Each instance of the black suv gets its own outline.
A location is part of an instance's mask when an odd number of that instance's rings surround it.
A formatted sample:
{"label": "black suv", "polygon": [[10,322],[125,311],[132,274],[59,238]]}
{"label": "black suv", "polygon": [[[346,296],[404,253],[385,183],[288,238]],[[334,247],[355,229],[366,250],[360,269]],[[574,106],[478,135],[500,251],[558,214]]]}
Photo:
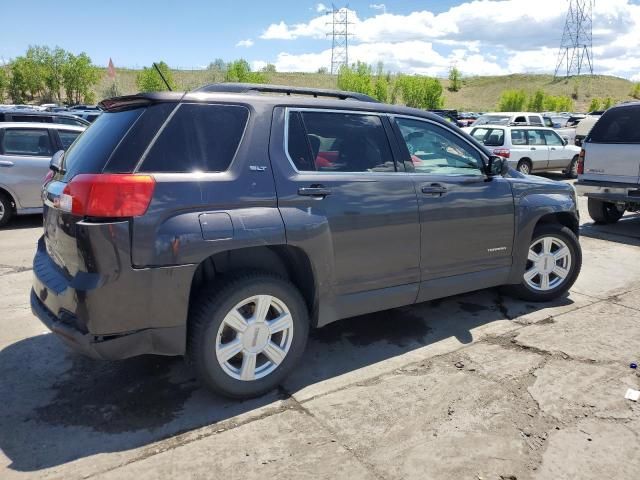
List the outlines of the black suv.
{"label": "black suv", "polygon": [[101,359],[120,359],[142,354],[186,355],[203,383],[219,393],[240,398],[261,394],[277,385],[302,356],[310,327],[321,327],[339,319],[505,284],[516,296],[532,301],[549,301],[567,292],[582,267],[575,194],[571,185],[508,171],[503,160],[441,117],[420,110],[377,103],[363,95],[331,91],[229,84],[212,85],[190,93],[150,93],[103,100],[104,114],[63,154],[52,158],[53,177],[44,188],[44,231],[34,259],[33,312],[58,336],[78,350]]}

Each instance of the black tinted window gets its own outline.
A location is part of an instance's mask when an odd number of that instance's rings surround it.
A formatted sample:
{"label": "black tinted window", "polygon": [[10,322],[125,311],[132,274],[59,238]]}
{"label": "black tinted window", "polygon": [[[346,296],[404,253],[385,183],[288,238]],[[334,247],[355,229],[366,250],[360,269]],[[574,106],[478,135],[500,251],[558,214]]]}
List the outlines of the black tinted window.
{"label": "black tinted window", "polygon": [[[349,114],[345,113],[300,112],[301,123],[296,125],[297,120],[290,120],[289,141],[289,154],[299,171],[376,172],[396,172],[386,133],[379,116],[371,115]],[[311,156],[303,152],[305,141]]]}
{"label": "black tinted window", "polygon": [[2,138],[2,150],[4,154],[36,156],[52,156],[53,153],[48,131],[41,129],[5,129]]}
{"label": "black tinted window", "polygon": [[595,125],[592,130],[589,136],[589,141],[596,143],[622,143],[633,144],[640,143],[640,106],[634,106],[632,107],[623,107],[611,109],[605,112]]}
{"label": "black tinted window", "polygon": [[528,117],[530,125],[541,125],[543,124],[538,116],[530,116]]}
{"label": "black tinted window", "polygon": [[81,120],[73,118],[60,116],[56,116],[58,117],[54,117],[54,123],[70,125],[82,126],[86,126],[86,123]]}
{"label": "black tinted window", "polygon": [[102,114],[84,133],[65,154],[64,161],[64,166],[66,170],[65,179],[69,179],[80,173],[98,173],[103,169],[113,151],[120,141],[144,110],[143,108]]}
{"label": "black tinted window", "polygon": [[144,161],[140,170],[147,172],[189,172],[193,171],[216,172],[224,171],[229,167],[241,140],[248,117],[248,110],[241,106],[194,104],[182,104],[161,133]]}
{"label": "black tinted window", "polygon": [[51,122],[51,118],[49,117],[37,115],[12,115],[12,121],[19,122],[33,122],[42,123]]}
{"label": "black tinted window", "polygon": [[80,134],[82,132],[72,131],[58,130],[58,134],[64,150],[67,150],[75,140]]}

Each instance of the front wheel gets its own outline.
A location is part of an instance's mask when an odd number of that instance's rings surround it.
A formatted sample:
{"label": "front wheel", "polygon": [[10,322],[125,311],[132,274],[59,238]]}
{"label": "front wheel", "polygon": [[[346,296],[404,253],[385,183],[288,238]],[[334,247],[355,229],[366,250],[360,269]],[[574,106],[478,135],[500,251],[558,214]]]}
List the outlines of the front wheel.
{"label": "front wheel", "polygon": [[232,398],[248,398],[258,396],[278,386],[302,356],[307,340],[309,325],[307,306],[298,290],[289,282],[279,277],[261,273],[249,273],[226,280],[216,291],[207,292],[195,301],[189,321],[189,339],[187,355],[194,367],[199,380],[213,391]]}
{"label": "front wheel", "polygon": [[581,269],[582,259],[581,247],[575,234],[568,228],[559,224],[543,224],[536,228],[528,252],[526,267],[523,273],[521,283],[509,287],[510,291],[514,296],[528,301],[539,302],[551,301],[565,294],[575,282]]}
{"label": "front wheel", "polygon": [[9,222],[13,215],[13,207],[11,201],[8,196],[0,192],[0,227],[4,226]]}
{"label": "front wheel", "polygon": [[589,214],[596,224],[610,224],[615,223],[624,215],[624,209],[620,210],[615,203],[607,202],[588,197],[588,208]]}

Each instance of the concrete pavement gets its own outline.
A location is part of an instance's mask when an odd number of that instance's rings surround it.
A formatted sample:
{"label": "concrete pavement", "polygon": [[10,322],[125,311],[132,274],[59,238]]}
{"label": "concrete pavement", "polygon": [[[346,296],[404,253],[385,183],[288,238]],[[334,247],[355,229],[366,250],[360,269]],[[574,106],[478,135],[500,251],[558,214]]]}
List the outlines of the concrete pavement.
{"label": "concrete pavement", "polygon": [[636,478],[640,469],[640,405],[624,399],[626,388],[640,389],[640,378],[628,363],[640,360],[640,215],[627,215],[619,224],[603,228],[591,225],[584,208],[582,221],[583,271],[570,295],[551,305],[532,305],[506,297],[493,289],[347,320],[314,332],[303,362],[279,391],[251,401],[235,402],[216,397],[200,388],[181,359],[142,357],[119,362],[98,362],[67,351],[28,311],[31,254],[41,228],[37,218],[20,219],[19,228],[0,231],[0,478],[192,478],[416,478],[461,479]]}

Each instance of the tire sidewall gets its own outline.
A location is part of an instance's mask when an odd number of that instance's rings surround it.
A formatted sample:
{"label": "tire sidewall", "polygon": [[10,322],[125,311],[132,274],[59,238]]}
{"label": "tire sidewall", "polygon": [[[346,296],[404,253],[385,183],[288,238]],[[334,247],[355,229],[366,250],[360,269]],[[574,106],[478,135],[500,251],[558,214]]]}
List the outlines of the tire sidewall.
{"label": "tire sidewall", "polygon": [[566,280],[552,290],[541,292],[533,289],[522,279],[520,286],[526,294],[525,296],[534,301],[550,301],[560,296],[571,288],[575,282],[581,269],[582,259],[582,254],[579,242],[577,238],[569,228],[553,224],[548,225],[543,225],[537,228],[527,248],[528,249],[537,241],[542,238],[552,236],[561,239],[567,246],[571,253],[571,268],[570,273]]}
{"label": "tire sidewall", "polygon": [[13,215],[13,208],[11,202],[7,196],[0,192],[0,201],[4,208],[4,215],[0,219],[0,227],[5,226],[9,222]]}
{"label": "tire sidewall", "polygon": [[[532,170],[532,163],[526,160],[520,160],[517,166],[517,170],[521,173],[525,175],[530,175]],[[528,173],[527,171],[526,173],[521,170],[522,165],[526,165],[528,169]]]}
{"label": "tire sidewall", "polygon": [[[210,298],[203,299],[204,306],[197,314],[205,317],[199,320],[206,323],[199,333],[199,337],[192,340],[198,345],[191,345],[191,360],[195,367],[201,381],[214,390],[229,397],[242,398],[257,396],[278,386],[300,359],[306,346],[309,327],[307,308],[302,297],[295,287],[285,280],[269,275],[255,275],[237,281],[244,284],[233,291],[224,290],[212,302]],[[289,350],[283,362],[269,375],[253,381],[244,381],[233,378],[226,373],[217,360],[215,348],[219,328],[227,313],[240,302],[257,294],[274,296],[285,303],[291,314],[293,322],[293,339]]]}

